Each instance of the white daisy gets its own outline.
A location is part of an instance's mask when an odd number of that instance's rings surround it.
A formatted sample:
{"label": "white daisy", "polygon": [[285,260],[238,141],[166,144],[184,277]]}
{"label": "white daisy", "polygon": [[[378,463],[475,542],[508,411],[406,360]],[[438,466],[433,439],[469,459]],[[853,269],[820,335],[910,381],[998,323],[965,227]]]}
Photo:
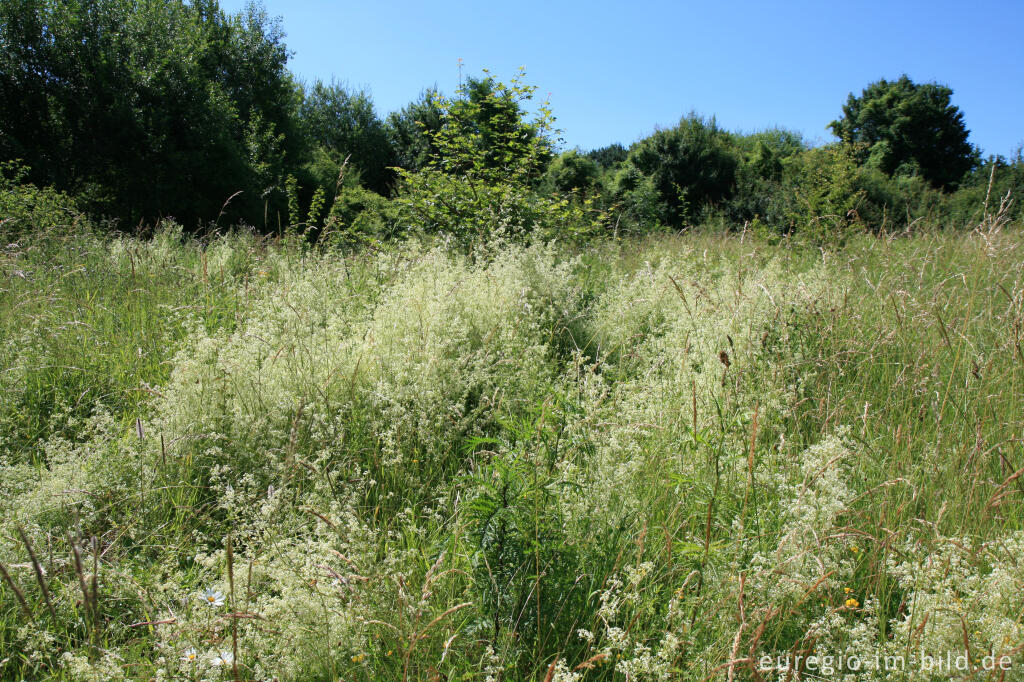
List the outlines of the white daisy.
{"label": "white daisy", "polygon": [[211,665],[216,667],[233,665],[234,657],[233,653],[229,651],[221,651],[216,654],[211,661]]}
{"label": "white daisy", "polygon": [[225,601],[225,595],[222,593],[213,589],[206,589],[202,594],[200,598],[202,601],[212,607],[218,607],[224,605]]}

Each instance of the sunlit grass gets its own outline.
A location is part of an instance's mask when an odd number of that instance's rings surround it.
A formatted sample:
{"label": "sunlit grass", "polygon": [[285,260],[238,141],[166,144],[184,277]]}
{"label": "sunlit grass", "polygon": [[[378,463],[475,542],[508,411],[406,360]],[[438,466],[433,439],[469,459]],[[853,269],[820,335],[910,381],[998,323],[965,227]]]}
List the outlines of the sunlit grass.
{"label": "sunlit grass", "polygon": [[[0,564],[0,670],[4,679],[552,679],[750,679],[763,655],[853,652],[865,658],[922,650],[1016,655],[1024,640],[1021,551],[1024,546],[1021,347],[1024,270],[1019,233],[855,237],[841,250],[763,242],[748,235],[695,234],[581,249],[505,246],[471,260],[413,243],[356,255],[304,249],[237,235],[199,242],[170,229],[147,241],[80,235],[8,246],[0,258],[0,510]],[[866,670],[858,679],[904,679]],[[785,672],[759,670],[762,679],[784,679]]]}

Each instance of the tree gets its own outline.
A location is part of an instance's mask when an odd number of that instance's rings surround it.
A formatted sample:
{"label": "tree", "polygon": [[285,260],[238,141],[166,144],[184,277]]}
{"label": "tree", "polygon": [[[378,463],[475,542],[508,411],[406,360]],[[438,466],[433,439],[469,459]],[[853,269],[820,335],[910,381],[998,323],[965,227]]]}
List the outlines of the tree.
{"label": "tree", "polygon": [[134,222],[171,214],[185,221],[213,218],[231,194],[244,192],[230,204],[230,218],[261,219],[268,190],[280,185],[287,164],[299,160],[301,139],[295,132],[296,89],[285,67],[288,56],[281,27],[254,4],[237,15],[225,15],[214,0],[83,0],[74,3],[39,0],[0,2],[0,159],[22,159],[31,169],[31,181],[77,194],[91,210]]}
{"label": "tree", "polygon": [[628,150],[619,143],[614,143],[604,147],[587,152],[584,156],[596,162],[601,168],[606,170],[616,168],[626,161],[628,154]]}
{"label": "tree", "polygon": [[968,141],[969,132],[964,124],[962,111],[951,103],[952,89],[935,83],[917,84],[904,74],[896,81],[879,80],[863,90],[860,98],[850,94],[843,108],[843,117],[830,123],[831,131],[845,143],[854,147],[860,162],[877,167],[889,175],[920,175],[934,186],[945,190],[954,189],[978,161],[978,152]]}
{"label": "tree", "polygon": [[551,190],[563,193],[569,193],[575,190],[586,192],[592,190],[599,185],[601,174],[601,168],[597,162],[585,155],[580,154],[577,150],[567,150],[555,158],[549,166],[545,178],[545,184],[550,186]]}
{"label": "tree", "polygon": [[495,233],[511,238],[524,238],[531,233],[553,231],[557,226],[567,235],[571,230],[571,210],[562,199],[541,196],[535,189],[553,154],[553,115],[546,103],[539,106],[534,120],[528,120],[522,104],[533,97],[537,87],[525,85],[522,71],[506,84],[487,74],[483,79],[470,79],[453,100],[438,96],[435,101],[439,114],[439,125],[435,131],[425,131],[432,152],[425,166],[417,170],[399,169],[400,185],[395,201],[402,222],[407,227],[445,236],[470,249],[485,244]]}
{"label": "tree", "polygon": [[452,100],[441,100],[441,126],[433,137],[436,153],[432,161],[433,166],[446,172],[466,175],[492,181],[532,182],[540,177],[553,157],[553,117],[546,103],[540,106],[536,120],[528,121],[521,105],[533,98],[537,87],[523,84],[524,74],[522,70],[506,84],[498,81],[485,70],[482,78],[469,77]]}
{"label": "tree", "polygon": [[[316,81],[306,93],[300,111],[300,117],[307,135],[311,142],[322,150],[338,167],[347,160],[359,173],[363,186],[385,196],[395,178],[389,169],[395,160],[386,127],[376,114],[371,96],[365,91],[349,91],[340,84]],[[334,182],[334,176],[328,180]]]}
{"label": "tree", "polygon": [[411,171],[415,171],[426,167],[437,151],[433,143],[433,138],[441,127],[441,119],[442,113],[439,102],[440,98],[437,89],[425,89],[418,98],[399,111],[390,113],[386,122],[387,133],[399,167]]}
{"label": "tree", "polygon": [[[729,148],[728,134],[718,128],[714,119],[706,120],[692,113],[681,120],[677,127],[658,131],[634,145],[629,154],[628,164],[642,176],[647,177],[659,197],[660,205],[658,218],[666,224],[676,225],[688,218],[692,218],[700,207],[725,199],[729,196],[734,186],[738,160]],[[636,174],[627,172],[620,177],[636,179]],[[633,190],[628,186],[622,186],[626,190]]]}

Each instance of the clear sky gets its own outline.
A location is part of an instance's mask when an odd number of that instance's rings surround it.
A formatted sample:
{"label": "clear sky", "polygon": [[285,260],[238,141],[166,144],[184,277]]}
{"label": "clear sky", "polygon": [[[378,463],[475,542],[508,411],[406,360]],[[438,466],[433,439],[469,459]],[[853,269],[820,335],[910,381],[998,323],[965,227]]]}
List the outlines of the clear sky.
{"label": "clear sky", "polygon": [[[477,75],[485,68],[504,81],[523,65],[541,97],[548,94],[567,147],[590,149],[617,142],[627,145],[661,126],[672,126],[689,111],[715,117],[723,128],[747,133],[776,125],[801,132],[811,143],[833,140],[826,124],[839,116],[847,95],[880,78],[894,79],[905,73],[917,82],[937,81],[953,88],[953,103],[962,109],[973,142],[986,154],[1011,154],[1024,140],[1024,7],[1022,0],[947,0],[811,2],[639,0],[635,2],[571,1],[460,2],[264,0],[268,13],[281,18],[292,57],[288,67],[303,80],[332,79],[369,90],[381,115],[400,108],[433,84],[450,95],[458,86],[458,59],[463,59],[465,75]],[[238,11],[246,0],[221,0],[225,11]]]}

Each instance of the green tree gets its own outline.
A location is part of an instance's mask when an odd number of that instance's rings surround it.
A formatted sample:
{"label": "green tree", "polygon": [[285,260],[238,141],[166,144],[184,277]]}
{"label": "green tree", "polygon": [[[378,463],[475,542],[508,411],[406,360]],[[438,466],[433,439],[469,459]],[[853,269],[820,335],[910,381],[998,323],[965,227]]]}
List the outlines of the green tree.
{"label": "green tree", "polygon": [[551,163],[545,175],[545,184],[550,186],[551,190],[563,193],[568,193],[576,190],[587,192],[598,186],[601,176],[601,168],[597,162],[587,156],[581,154],[576,150],[568,150],[557,156]]}
{"label": "green tree", "polygon": [[436,89],[427,89],[422,92],[418,98],[399,111],[390,113],[386,123],[387,132],[395,157],[396,165],[406,170],[415,171],[426,167],[437,152],[432,140],[441,127],[442,112],[439,104],[440,98]]}
{"label": "green tree", "polygon": [[891,176],[919,174],[935,187],[953,190],[978,161],[978,152],[968,141],[968,132],[959,108],[951,104],[952,89],[936,83],[917,84],[904,74],[896,81],[880,80],[866,87],[858,98],[851,93],[843,109],[843,116],[830,124],[831,131],[845,143],[856,148],[859,162],[874,166]]}
{"label": "green tree", "polygon": [[[365,91],[350,91],[340,84],[317,81],[306,91],[300,110],[300,117],[308,138],[313,145],[323,150],[326,156],[333,161],[336,169],[346,161],[358,171],[364,186],[382,195],[387,194],[395,176],[389,169],[396,160],[385,125],[377,115],[370,95]],[[337,169],[328,180],[332,186],[337,176]]]}
{"label": "green tree", "polygon": [[[733,189],[738,161],[729,146],[728,135],[718,127],[714,119],[706,120],[693,113],[682,119],[676,127],[658,131],[634,145],[629,154],[628,164],[642,176],[648,178],[659,199],[658,217],[665,224],[676,225],[695,216],[700,208],[727,198]],[[636,174],[628,172],[620,176],[636,185]]]}
{"label": "green tree", "polygon": [[798,133],[778,128],[774,128],[745,135],[731,135],[731,145],[739,160],[736,176],[735,188],[725,207],[724,214],[731,222],[737,225],[755,221],[766,222],[781,229],[787,226],[779,210],[781,194],[792,193],[792,188],[784,183],[786,167],[793,168],[793,164],[787,164],[788,160],[803,153],[808,148]]}
{"label": "green tree", "polygon": [[[469,77],[453,98],[446,98],[435,89],[428,89],[402,110],[388,115],[387,128],[398,166],[408,171],[418,171],[428,167],[454,174],[502,176],[507,168],[526,173],[534,180],[538,179],[554,155],[550,125],[553,119],[541,111],[537,120],[528,121],[521,105],[533,98],[536,88],[522,84],[522,72],[507,84],[498,81],[485,70],[482,78]],[[525,166],[520,162],[528,157],[529,163]]]}
{"label": "green tree", "polygon": [[236,15],[225,15],[215,0],[177,1],[151,0],[83,0],[74,3],[39,0],[14,0],[0,4],[0,159],[22,159],[32,170],[31,181],[74,193],[92,210],[132,221],[172,214],[185,221],[216,216],[227,198],[242,190],[228,211],[255,222],[290,164],[301,156],[301,137],[295,134],[296,89],[285,67],[288,56],[280,26],[255,4]]}
{"label": "green tree", "polygon": [[470,249],[483,245],[496,233],[508,238],[523,238],[536,233],[548,237],[577,236],[596,227],[604,217],[588,208],[573,206],[564,198],[545,196],[535,190],[553,154],[553,115],[547,104],[542,104],[532,120],[521,105],[532,98],[537,88],[524,84],[522,71],[506,85],[487,74],[483,79],[470,79],[454,99],[436,98],[441,123],[435,132],[426,132],[432,152],[426,166],[418,170],[399,169],[401,184],[395,202],[399,219],[405,226],[440,235]]}
{"label": "green tree", "polygon": [[611,169],[616,168],[626,161],[628,154],[628,150],[619,143],[614,143],[604,147],[590,151],[585,154],[586,157],[593,160],[604,169]]}
{"label": "green tree", "polygon": [[434,167],[449,173],[463,174],[487,180],[509,180],[531,182],[539,178],[552,158],[554,142],[553,117],[546,104],[542,104],[536,119],[528,120],[522,105],[533,98],[537,87],[524,85],[522,71],[507,84],[500,82],[484,70],[484,78],[468,78],[455,99],[439,101],[442,111],[441,126],[433,137],[436,150],[432,163]]}
{"label": "green tree", "polygon": [[785,169],[786,182],[781,198],[786,230],[821,243],[838,245],[852,232],[862,227],[859,211],[866,195],[858,184],[858,167],[849,147],[837,143],[807,150],[786,160]]}

